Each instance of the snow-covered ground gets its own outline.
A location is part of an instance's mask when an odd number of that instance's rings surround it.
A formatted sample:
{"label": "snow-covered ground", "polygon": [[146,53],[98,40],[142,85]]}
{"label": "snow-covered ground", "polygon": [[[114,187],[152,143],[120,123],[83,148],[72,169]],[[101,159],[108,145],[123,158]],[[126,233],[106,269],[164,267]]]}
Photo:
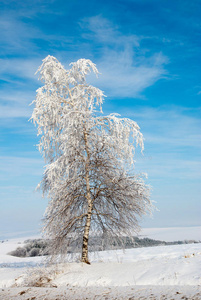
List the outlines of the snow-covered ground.
{"label": "snow-covered ground", "polygon": [[[119,286],[142,285],[201,285],[201,243],[197,244],[188,244],[169,246],[164,246],[130,249],[124,251],[120,250],[103,251],[98,253],[91,253],[90,256],[91,265],[87,265],[82,263],[73,262],[69,262],[58,271],[58,276],[52,281],[58,286],[68,285],[77,286]],[[0,278],[0,287],[8,287],[14,284],[16,278],[27,271],[27,268],[36,267],[43,262],[44,257],[23,258],[19,258],[6,255],[1,252],[0,257],[0,265],[1,269]],[[10,247],[9,242],[6,242],[4,246]]]}
{"label": "snow-covered ground", "polygon": [[[13,257],[6,254],[23,244],[23,239],[7,240],[0,244],[0,299],[28,299],[28,293],[33,296],[37,294],[37,299],[57,299],[52,296],[57,294],[60,295],[58,299],[85,299],[86,294],[90,300],[97,294],[96,299],[111,299],[116,298],[121,299],[128,299],[132,293],[141,295],[144,299],[148,299],[148,291],[157,297],[152,299],[164,299],[159,297],[163,293],[169,297],[165,299],[182,299],[181,297],[187,295],[188,299],[201,299],[201,243],[195,244],[185,244],[179,245],[129,249],[124,251],[120,250],[113,250],[90,254],[91,265],[88,265],[76,262],[69,262],[64,265],[57,266],[53,276],[50,275],[50,269],[43,270],[43,274],[47,275],[51,279],[46,288],[33,288],[23,287],[28,280],[29,272],[33,272],[31,267],[36,267],[37,273],[40,268],[38,267],[43,261],[44,257],[22,258]],[[48,293],[47,298],[42,298],[41,293]],[[184,239],[194,239],[199,240],[199,232],[197,237]],[[58,289],[50,288],[50,286],[56,286]],[[162,240],[166,240],[164,233]],[[155,235],[151,237],[159,239]],[[175,240],[182,240],[179,237]],[[125,292],[127,296],[124,298]]]}

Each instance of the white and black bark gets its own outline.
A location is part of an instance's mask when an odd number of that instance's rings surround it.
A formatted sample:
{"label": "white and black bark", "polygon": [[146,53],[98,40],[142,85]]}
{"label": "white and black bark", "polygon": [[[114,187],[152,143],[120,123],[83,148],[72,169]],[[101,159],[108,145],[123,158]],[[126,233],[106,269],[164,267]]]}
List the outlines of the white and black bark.
{"label": "white and black bark", "polygon": [[90,154],[88,140],[88,134],[85,128],[84,131],[84,138],[86,153],[85,173],[86,187],[86,197],[88,205],[87,211],[86,220],[83,237],[82,250],[82,262],[89,263],[88,254],[88,247],[89,233],[91,225],[91,219],[93,208],[93,203],[91,195],[90,182]]}

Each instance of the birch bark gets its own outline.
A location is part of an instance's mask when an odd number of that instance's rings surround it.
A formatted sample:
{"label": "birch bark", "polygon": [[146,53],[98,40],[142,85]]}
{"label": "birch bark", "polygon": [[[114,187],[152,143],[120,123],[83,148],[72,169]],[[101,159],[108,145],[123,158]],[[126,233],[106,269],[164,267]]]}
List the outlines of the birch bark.
{"label": "birch bark", "polygon": [[91,222],[91,218],[93,207],[93,203],[91,197],[90,189],[89,170],[89,163],[90,157],[88,141],[88,134],[85,128],[84,131],[84,139],[87,157],[86,158],[86,163],[85,168],[86,174],[85,178],[86,182],[86,196],[88,204],[88,208],[87,215],[84,232],[83,238],[82,249],[82,258],[81,260],[82,262],[90,264],[89,260],[88,259],[88,245],[89,233]]}

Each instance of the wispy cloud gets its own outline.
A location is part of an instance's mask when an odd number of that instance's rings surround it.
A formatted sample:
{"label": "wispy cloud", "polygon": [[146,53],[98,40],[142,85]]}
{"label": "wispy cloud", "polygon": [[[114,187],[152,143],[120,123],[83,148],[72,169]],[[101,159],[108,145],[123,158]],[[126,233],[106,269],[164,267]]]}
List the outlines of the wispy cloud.
{"label": "wispy cloud", "polygon": [[142,107],[138,109],[137,108],[132,112],[127,112],[124,108],[123,112],[133,118],[138,120],[142,124],[143,128],[147,131],[148,135],[147,139],[155,143],[159,143],[162,145],[187,146],[197,147],[201,148],[201,144],[197,141],[201,140],[200,125],[201,125],[199,116],[197,114],[198,108],[194,109],[182,107],[174,106],[160,106],[156,108],[150,107]]}
{"label": "wispy cloud", "polygon": [[[4,181],[9,178],[11,185],[12,183],[12,179],[18,179],[20,176],[30,176],[30,172],[33,176],[40,178],[42,174],[43,170],[43,162],[42,158],[34,158],[26,157],[25,155],[21,157],[13,156],[0,156],[1,165],[0,166],[1,175],[0,176],[1,180]],[[31,178],[29,177],[30,181],[31,183]]]}
{"label": "wispy cloud", "polygon": [[179,180],[182,180],[183,184],[188,181],[197,181],[201,179],[200,167],[201,169],[200,156],[201,146],[200,119],[196,115],[196,110],[183,107],[167,107],[162,106],[157,108],[146,107],[142,108],[136,108],[134,112],[128,111],[121,112],[125,115],[137,121],[140,126],[145,138],[145,151],[143,156],[137,154],[137,166],[139,170],[147,172],[154,179],[161,180],[170,179],[177,184]]}
{"label": "wispy cloud", "polygon": [[121,52],[115,53],[109,50],[105,52],[105,56],[99,64],[102,75],[99,80],[101,88],[108,90],[109,96],[118,97],[142,97],[144,91],[147,87],[152,86],[155,82],[164,77],[166,72],[163,67],[164,62],[165,64],[165,59],[162,54],[157,54],[149,59],[145,59],[139,66],[135,63],[132,51],[128,49],[126,49]]}
{"label": "wispy cloud", "polygon": [[[167,58],[161,53],[156,53],[153,55],[147,55],[147,49],[142,49],[140,45],[141,37],[134,35],[128,35],[122,34],[118,27],[106,19],[100,16],[95,16],[81,21],[83,35],[81,40],[75,42],[79,49],[85,49],[84,53],[90,57],[90,52],[93,48],[100,52],[97,56],[96,62],[99,70],[102,73],[97,80],[93,78],[88,79],[105,91],[108,96],[113,97],[143,97],[143,91],[148,87],[152,85],[158,80],[164,77],[167,72],[164,67],[167,62]],[[3,15],[0,22],[0,26],[3,36],[3,50],[11,55],[13,50],[16,54],[24,53],[25,57],[3,58],[0,61],[0,78],[7,84],[12,84],[12,89],[8,95],[7,88],[2,90],[0,97],[1,103],[0,118],[6,118],[26,117],[30,115],[31,109],[27,106],[34,98],[33,91],[35,91],[37,84],[37,78],[34,74],[46,54],[38,52],[38,45],[35,41],[38,37],[50,43],[55,43],[60,40],[64,43],[67,40],[60,35],[52,36],[45,33],[23,21],[12,13],[7,16]],[[27,90],[26,82],[29,82],[29,88],[33,88],[32,92]],[[58,52],[58,56],[61,56],[62,49]],[[86,45],[86,40],[88,45],[90,44],[91,50]],[[21,93],[22,88],[25,92]],[[55,53],[58,50],[54,49]]]}
{"label": "wispy cloud", "polygon": [[84,31],[83,37],[88,40],[93,40],[98,44],[99,58],[97,59],[97,63],[99,70],[102,74],[96,83],[103,89],[107,91],[108,96],[122,97],[142,97],[143,91],[148,87],[152,85],[157,81],[167,75],[167,72],[164,66],[168,63],[168,58],[160,52],[149,56],[148,49],[141,48],[140,43],[142,38],[135,35],[125,35],[119,31],[117,26],[115,26],[108,20],[100,16],[95,16],[82,21],[81,25]]}
{"label": "wispy cloud", "polygon": [[16,54],[19,50],[19,55],[23,53],[24,55],[28,55],[29,53],[34,51],[38,49],[38,48],[34,42],[34,38],[38,38],[40,31],[36,28],[31,26],[22,21],[13,14],[10,14],[8,11],[6,15],[1,15],[0,23],[1,39],[1,53],[5,52],[10,55],[15,54]]}
{"label": "wispy cloud", "polygon": [[38,58],[18,58],[4,59],[0,59],[0,77],[5,81],[12,82],[13,75],[15,79],[15,84],[23,84],[18,80],[22,79],[26,79],[37,80],[37,76],[35,76],[35,72],[37,71],[38,67],[41,63],[42,57]]}
{"label": "wispy cloud", "polygon": [[1,105],[0,106],[0,117],[1,119],[10,118],[19,118],[23,117],[29,118],[31,116],[31,112],[29,108],[27,107],[20,107],[14,106],[10,107],[10,105],[5,106]]}
{"label": "wispy cloud", "polygon": [[[13,118],[25,118],[29,119],[31,116],[33,108],[34,107],[29,105],[35,98],[35,90],[31,91],[27,90],[21,90],[14,87],[15,88],[10,88],[9,94],[7,88],[3,89],[0,93],[0,119]],[[6,125],[4,122],[4,126]]]}
{"label": "wispy cloud", "polygon": [[80,23],[81,27],[84,29],[88,28],[89,32],[83,34],[83,35],[86,39],[95,39],[99,42],[103,44],[110,45],[114,46],[115,45],[119,46],[120,44],[124,44],[132,46],[139,47],[139,42],[140,38],[138,36],[134,35],[124,35],[118,30],[118,26],[115,26],[112,22],[107,19],[102,17],[103,16],[98,15],[90,18],[84,18]]}

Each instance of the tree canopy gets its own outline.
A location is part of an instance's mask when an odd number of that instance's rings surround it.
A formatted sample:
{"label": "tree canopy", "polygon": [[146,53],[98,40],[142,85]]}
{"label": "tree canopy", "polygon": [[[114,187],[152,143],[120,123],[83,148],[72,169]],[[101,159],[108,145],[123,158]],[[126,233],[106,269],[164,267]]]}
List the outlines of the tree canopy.
{"label": "tree canopy", "polygon": [[57,59],[51,56],[47,56],[38,70],[40,78],[44,85],[38,89],[33,112],[32,119],[38,128],[38,133],[41,137],[38,147],[47,164],[40,186],[50,200],[45,214],[44,225],[44,231],[52,241],[52,254],[67,253],[67,246],[79,240],[82,253],[82,261],[88,263],[88,241],[90,233],[103,234],[111,237],[125,235],[138,229],[139,217],[151,210],[151,202],[149,198],[149,187],[145,184],[141,175],[134,174],[134,155],[137,144],[144,150],[143,137],[136,122],[127,118],[121,118],[119,114],[102,115],[102,107],[104,95],[101,90],[87,83],[86,76],[91,70],[97,75],[98,71],[95,65],[90,60],[81,59],[71,64],[71,68],[67,71]]}

